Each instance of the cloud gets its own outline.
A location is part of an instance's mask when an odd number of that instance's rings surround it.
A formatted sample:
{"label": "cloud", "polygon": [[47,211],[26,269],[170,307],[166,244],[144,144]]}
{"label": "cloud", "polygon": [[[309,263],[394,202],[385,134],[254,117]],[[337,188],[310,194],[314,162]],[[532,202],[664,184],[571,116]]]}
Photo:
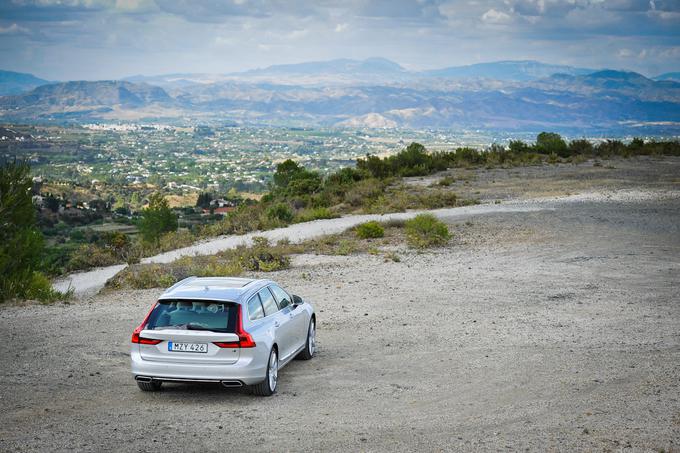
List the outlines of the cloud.
{"label": "cloud", "polygon": [[26,28],[20,26],[16,23],[14,23],[6,27],[4,27],[0,26],[0,35],[8,35],[25,34],[29,34],[30,30]]}
{"label": "cloud", "polygon": [[492,8],[487,11],[481,16],[481,20],[486,23],[493,24],[506,24],[512,22],[512,19],[510,15]]}
{"label": "cloud", "polygon": [[136,73],[189,72],[228,72],[283,63],[340,58],[386,57],[410,68],[431,68],[504,59],[530,59],[592,67],[616,67],[622,65],[643,71],[678,70],[677,48],[680,44],[680,0],[279,0],[0,0],[0,59],[28,72],[38,72],[49,78],[112,78]]}
{"label": "cloud", "polygon": [[309,2],[302,0],[155,0],[156,4],[161,11],[181,17],[189,21],[198,22],[221,22],[230,17],[251,17],[258,18],[280,16],[287,16],[302,17],[320,14],[319,8],[315,6],[314,2]]}

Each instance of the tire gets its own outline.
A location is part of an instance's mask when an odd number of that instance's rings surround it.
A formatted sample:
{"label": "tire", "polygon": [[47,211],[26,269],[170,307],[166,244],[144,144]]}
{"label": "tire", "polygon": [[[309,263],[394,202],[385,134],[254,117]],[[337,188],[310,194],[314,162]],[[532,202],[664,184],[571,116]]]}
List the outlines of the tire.
{"label": "tire", "polygon": [[148,392],[152,392],[159,391],[161,387],[162,383],[158,381],[154,381],[148,382],[137,381],[137,384],[139,388],[143,391]]}
{"label": "tire", "polygon": [[265,379],[260,383],[252,386],[252,394],[259,396],[270,396],[276,392],[278,381],[278,353],[276,347],[273,347],[269,356],[266,375]]}
{"label": "tire", "polygon": [[316,350],[316,339],[315,341],[316,325],[315,318],[311,318],[308,330],[307,340],[305,344],[305,348],[298,354],[297,358],[304,360],[309,360],[313,357]]}

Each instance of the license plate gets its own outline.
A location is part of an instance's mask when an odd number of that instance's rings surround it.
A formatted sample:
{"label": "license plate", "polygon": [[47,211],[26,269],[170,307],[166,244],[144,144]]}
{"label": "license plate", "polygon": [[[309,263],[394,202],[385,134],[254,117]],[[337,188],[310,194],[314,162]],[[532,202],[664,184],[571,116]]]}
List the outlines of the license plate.
{"label": "license plate", "polygon": [[169,341],[168,344],[168,351],[173,352],[179,352],[202,353],[208,353],[208,345],[205,343],[180,343]]}

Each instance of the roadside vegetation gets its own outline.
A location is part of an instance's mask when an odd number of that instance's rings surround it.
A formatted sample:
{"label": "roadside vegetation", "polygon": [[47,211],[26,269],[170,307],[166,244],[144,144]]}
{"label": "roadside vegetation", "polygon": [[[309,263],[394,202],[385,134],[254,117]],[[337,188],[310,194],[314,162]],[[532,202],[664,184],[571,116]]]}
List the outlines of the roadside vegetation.
{"label": "roadside vegetation", "polygon": [[13,298],[41,300],[47,302],[68,297],[68,294],[63,294],[52,289],[50,281],[43,272],[42,255],[44,248],[43,236],[36,226],[36,215],[30,191],[32,181],[29,175],[30,168],[26,162],[13,161],[0,165],[0,302]]}
{"label": "roadside vegetation", "polygon": [[[382,223],[374,221],[366,222],[339,234],[329,235],[295,244],[284,240],[272,245],[265,237],[254,237],[252,246],[243,246],[208,256],[186,256],[167,264],[137,264],[129,266],[107,282],[106,287],[110,289],[142,289],[169,286],[180,280],[190,276],[238,276],[248,272],[271,272],[290,268],[292,254],[312,254],[345,256],[362,253],[380,256],[387,262],[400,262],[401,258],[395,250],[407,244],[411,248],[421,250],[428,247],[445,246],[451,237],[446,225],[430,215],[421,215],[409,221],[393,221]],[[410,238],[414,234],[417,238],[416,242]]]}
{"label": "roadside vegetation", "polygon": [[[528,144],[522,141],[511,141],[507,147],[495,143],[485,150],[466,147],[457,148],[457,150],[428,153],[423,145],[413,143],[398,154],[384,158],[372,156],[357,160],[357,169],[367,171],[373,176],[381,179],[398,176],[424,176],[452,168],[499,167],[506,167],[547,164],[566,162],[581,162],[590,158],[605,159],[617,157],[650,156],[680,156],[680,141],[646,141],[636,138],[627,144],[618,140],[608,140],[596,144],[584,139],[566,141],[558,134],[544,131],[538,135],[535,144]],[[441,186],[451,186],[452,180],[442,180]]]}
{"label": "roadside vegetation", "polygon": [[421,214],[405,222],[405,227],[408,243],[413,247],[420,248],[424,248],[443,245],[447,243],[451,237],[448,229],[446,225],[431,214]]}
{"label": "roadside vegetation", "polygon": [[[421,144],[413,143],[395,155],[383,158],[371,155],[358,159],[355,167],[346,167],[326,175],[289,160],[277,165],[267,192],[258,200],[241,198],[234,190],[222,196],[207,192],[200,193],[195,206],[170,209],[167,196],[160,192],[146,193],[144,200],[134,193],[140,209],[132,216],[125,206],[113,201],[97,203],[92,202],[87,215],[100,215],[111,205],[121,223],[120,230],[97,230],[61,221],[38,226],[46,234],[48,246],[41,251],[41,271],[48,276],[120,263],[137,264],[141,258],[190,245],[200,239],[227,234],[242,234],[254,231],[264,231],[296,223],[337,217],[349,214],[401,212],[412,209],[433,209],[478,203],[474,198],[462,198],[450,188],[457,181],[450,175],[427,187],[404,184],[403,177],[430,175],[444,170],[543,165],[568,162],[577,163],[590,159],[604,160],[611,157],[627,157],[643,155],[680,155],[680,143],[676,141],[646,141],[635,139],[628,143],[615,140],[593,143],[586,140],[567,141],[557,134],[545,132],[538,135],[535,144],[512,140],[507,147],[495,144],[485,150],[463,147],[450,151],[428,152]],[[53,217],[60,207],[51,193],[44,197],[43,211],[51,211]],[[225,202],[225,208],[213,202]],[[132,233],[122,228],[134,229]]]}

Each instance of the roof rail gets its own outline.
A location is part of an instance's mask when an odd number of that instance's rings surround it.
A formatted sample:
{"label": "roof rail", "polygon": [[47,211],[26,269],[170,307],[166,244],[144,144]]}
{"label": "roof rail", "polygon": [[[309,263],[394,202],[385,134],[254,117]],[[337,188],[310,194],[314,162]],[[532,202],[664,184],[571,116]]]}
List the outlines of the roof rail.
{"label": "roof rail", "polygon": [[166,290],[166,291],[163,292],[166,293],[170,292],[179,287],[187,283],[196,279],[197,279],[197,276],[190,276],[176,283]]}

